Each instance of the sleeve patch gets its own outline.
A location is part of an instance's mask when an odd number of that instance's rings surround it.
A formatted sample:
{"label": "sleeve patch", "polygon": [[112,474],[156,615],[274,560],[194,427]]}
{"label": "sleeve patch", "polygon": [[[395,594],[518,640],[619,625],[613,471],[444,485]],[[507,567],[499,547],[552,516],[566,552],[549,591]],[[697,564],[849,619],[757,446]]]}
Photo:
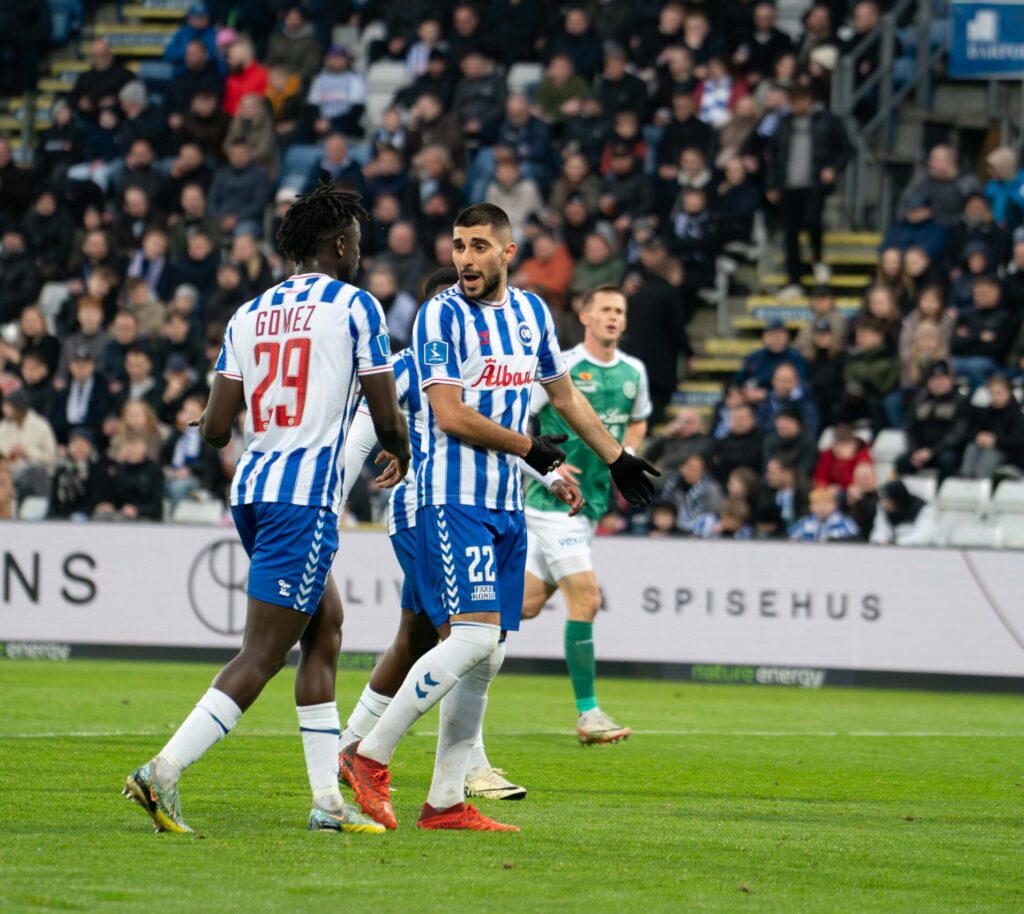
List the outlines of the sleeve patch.
{"label": "sleeve patch", "polygon": [[443,340],[432,339],[423,344],[422,360],[425,365],[432,366],[443,366],[447,364],[449,356],[449,344]]}

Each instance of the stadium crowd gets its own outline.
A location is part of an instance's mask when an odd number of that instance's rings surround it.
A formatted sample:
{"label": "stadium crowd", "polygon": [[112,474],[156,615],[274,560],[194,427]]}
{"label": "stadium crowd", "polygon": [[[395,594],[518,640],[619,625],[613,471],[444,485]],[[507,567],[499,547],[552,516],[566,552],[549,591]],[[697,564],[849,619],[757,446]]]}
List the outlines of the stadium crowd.
{"label": "stadium crowd", "polygon": [[[837,310],[822,252],[822,211],[850,156],[850,139],[826,104],[836,63],[879,23],[877,0],[822,0],[809,5],[796,39],[779,29],[769,0],[549,3],[532,0],[327,3],[314,0],[221,1],[194,5],[164,52],[173,78],[145,82],[123,66],[102,37],[90,44],[90,66],[53,106],[52,125],[39,136],[32,169],[18,167],[0,140],[0,393],[0,517],[12,517],[24,498],[46,497],[50,518],[160,521],[186,502],[222,502],[242,442],[213,452],[188,423],[201,413],[226,322],[236,307],[288,273],[274,238],[281,216],[298,194],[328,180],[361,192],[372,217],[363,230],[362,284],[382,302],[396,349],[407,343],[425,275],[451,262],[450,225],[461,205],[486,199],[509,212],[520,250],[511,281],[541,293],[552,307],[565,349],[583,337],[576,314],[583,291],[602,283],[620,284],[629,298],[630,327],[623,347],[647,365],[654,409],[648,453],[665,475],[659,502],[641,517],[613,503],[599,532],[704,537],[927,543],[935,518],[902,482],[876,478],[869,441],[882,429],[903,428],[909,442],[894,471],[987,478],[1024,463],[1024,420],[1010,384],[1024,375],[1024,174],[1013,149],[997,148],[986,158],[987,184],[946,145],[931,148],[879,250],[877,275],[852,321]],[[802,230],[809,232],[812,263],[811,321],[796,334],[772,321],[707,422],[692,408],[666,412],[691,352],[686,330],[726,244],[749,241],[758,211],[781,235],[789,281],[780,298],[800,295]],[[368,122],[366,68],[382,59],[404,66],[404,79],[378,121]],[[333,42],[334,25],[385,26],[361,54]],[[509,91],[509,71],[524,60],[542,65],[541,79],[525,91]],[[362,485],[349,508],[368,520],[376,507],[372,486]],[[869,54],[857,70],[863,80],[879,62]],[[832,428],[830,445],[818,453],[819,433]]]}

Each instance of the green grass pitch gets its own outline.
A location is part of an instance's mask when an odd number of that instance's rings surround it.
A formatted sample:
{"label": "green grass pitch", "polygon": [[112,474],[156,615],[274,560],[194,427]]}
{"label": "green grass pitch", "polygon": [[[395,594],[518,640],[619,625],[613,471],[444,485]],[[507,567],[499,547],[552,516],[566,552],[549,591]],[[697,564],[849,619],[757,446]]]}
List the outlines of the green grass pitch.
{"label": "green grass pitch", "polygon": [[[59,664],[8,661],[0,664],[0,910],[131,911],[571,912],[744,911],[755,912],[1011,912],[1024,910],[1024,701],[1021,697],[840,690],[817,691],[606,680],[599,683],[604,707],[637,730],[628,743],[582,750],[573,737],[574,714],[566,679],[500,675],[493,689],[487,725],[490,757],[531,790],[525,802],[481,802],[486,811],[523,827],[522,834],[419,833],[414,826],[432,768],[436,714],[424,719],[399,748],[393,767],[399,830],[384,836],[309,834],[304,829],[309,794],[291,695],[291,669],[278,676],[233,734],[183,778],[183,812],[202,837],[155,835],[142,811],[118,795],[127,771],[152,756],[208,684],[215,669],[207,665],[75,661]],[[366,675],[346,672],[338,678],[343,719]]]}

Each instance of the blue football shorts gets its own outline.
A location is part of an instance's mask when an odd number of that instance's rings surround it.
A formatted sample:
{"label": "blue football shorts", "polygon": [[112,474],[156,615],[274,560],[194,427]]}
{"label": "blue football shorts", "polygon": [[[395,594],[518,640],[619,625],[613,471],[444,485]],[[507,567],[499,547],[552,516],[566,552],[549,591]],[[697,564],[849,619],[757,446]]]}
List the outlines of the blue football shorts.
{"label": "blue football shorts", "polygon": [[495,510],[464,505],[422,506],[417,513],[416,590],[425,611],[435,627],[462,613],[500,612],[502,629],[517,631],[521,621],[527,542],[525,519],[522,511]]}
{"label": "blue football shorts", "polygon": [[419,598],[416,588],[416,566],[417,535],[415,526],[396,531],[390,538],[392,547],[403,573],[404,577],[401,596],[401,608],[413,611],[419,614],[424,613],[423,603]]}
{"label": "blue football shorts", "polygon": [[329,509],[283,503],[261,502],[232,506],[231,512],[242,543],[250,559],[250,566],[247,592],[251,598],[293,609],[309,615],[316,614],[338,546],[338,518]]}

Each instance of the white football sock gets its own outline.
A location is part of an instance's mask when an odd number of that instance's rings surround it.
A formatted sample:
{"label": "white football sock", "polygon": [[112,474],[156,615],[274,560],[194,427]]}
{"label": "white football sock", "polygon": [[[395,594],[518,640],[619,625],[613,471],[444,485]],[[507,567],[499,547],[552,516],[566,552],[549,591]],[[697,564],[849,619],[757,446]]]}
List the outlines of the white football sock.
{"label": "white football sock", "polygon": [[343,801],[338,786],[338,741],[340,726],[337,705],[333,701],[313,705],[296,707],[308,775],[315,806],[329,812],[336,812],[342,808]]}
{"label": "white football sock", "polygon": [[155,775],[160,784],[172,789],[177,783],[183,770],[196,761],[236,726],[242,714],[241,710],[231,697],[218,689],[210,688],[201,698],[193,710],[154,760]]}
{"label": "white football sock", "polygon": [[399,740],[415,722],[441,700],[467,672],[489,656],[497,646],[500,630],[498,626],[478,623],[456,623],[451,624],[451,634],[419,659],[414,665],[393,700],[369,734],[360,743],[359,754],[385,765],[389,763]]}
{"label": "white football sock", "polygon": [[[467,766],[473,744],[480,735],[487,698],[487,689],[500,668],[504,652],[501,643],[492,654],[467,673],[440,704],[440,725],[433,777],[427,803],[435,809],[442,810],[463,802]],[[495,659],[495,655],[500,653],[502,657]]]}
{"label": "white football sock", "polygon": [[[467,780],[475,777],[492,767],[485,750],[482,730],[483,720],[486,712],[487,696],[486,689],[501,668],[505,655],[506,641],[501,641],[496,649],[481,666],[488,666],[492,671],[489,678],[484,686],[483,704],[484,708],[480,715],[480,724],[470,750],[466,774]],[[477,687],[482,678],[467,675],[452,692],[448,700],[458,702],[463,695]]]}
{"label": "white football sock", "polygon": [[376,692],[367,684],[357,704],[351,712],[344,730],[339,741],[339,746],[343,749],[351,744],[364,738],[373,728],[393,699]]}

